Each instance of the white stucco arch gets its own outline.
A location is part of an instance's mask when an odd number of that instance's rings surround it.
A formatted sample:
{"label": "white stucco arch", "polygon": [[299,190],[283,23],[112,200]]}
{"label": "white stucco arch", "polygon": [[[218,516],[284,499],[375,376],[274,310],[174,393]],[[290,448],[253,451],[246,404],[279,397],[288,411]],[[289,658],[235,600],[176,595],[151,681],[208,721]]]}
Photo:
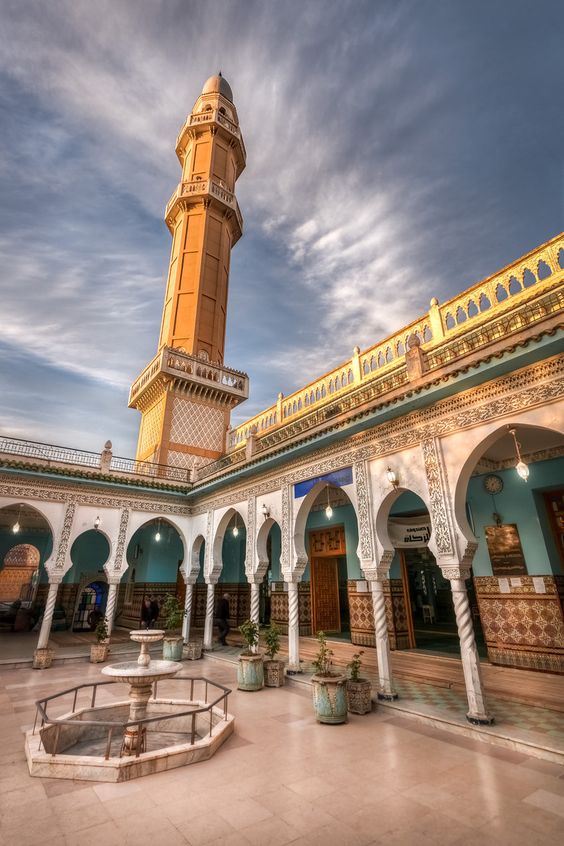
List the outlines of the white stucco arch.
{"label": "white stucco arch", "polygon": [[[53,545],[53,549],[50,558],[46,559],[45,566],[52,557],[55,545],[55,538],[52,525],[46,514],[36,503],[18,499],[12,500],[5,498],[0,498],[0,513],[3,509],[12,507],[17,508],[28,508],[34,511],[42,517],[45,521],[47,530],[50,534]],[[14,547],[22,544],[20,534],[12,534],[11,538],[13,542],[6,552],[4,559],[0,559],[0,571],[4,566],[4,561]],[[28,541],[28,543],[36,549],[36,546]]]}
{"label": "white stucco arch", "polygon": [[[295,555],[295,560],[300,567],[304,567],[309,558],[305,543],[305,531],[308,517],[313,504],[321,492],[329,486],[343,491],[353,508],[358,527],[359,523],[357,498],[354,484],[340,485],[328,479],[320,479],[300,501],[294,514],[293,533],[293,551]],[[295,562],[289,562],[292,568]]]}
{"label": "white stucco arch", "polygon": [[[214,522],[215,528],[212,547],[212,553],[208,560],[211,568],[210,572],[205,573],[206,579],[213,577],[218,579],[223,569],[222,549],[226,531],[229,524],[235,515],[239,517],[247,532],[247,510],[246,505],[238,504],[215,513],[214,518]],[[218,520],[219,513],[221,515]]]}
{"label": "white stucco arch", "polygon": [[[422,492],[405,487],[398,486],[389,491],[380,502],[376,510],[374,526],[377,543],[385,552],[393,554],[394,547],[389,537],[388,526],[391,510],[395,502],[405,493],[409,493],[414,494],[419,497],[431,517],[431,511],[427,492]],[[427,544],[436,556],[436,552],[433,548],[433,532],[430,539]]]}
{"label": "white stucco arch", "polygon": [[144,526],[152,521],[159,520],[172,526],[177,532],[180,538],[183,549],[183,558],[180,569],[183,569],[187,563],[187,557],[190,546],[188,539],[190,526],[188,517],[168,514],[164,514],[159,512],[150,512],[132,511],[129,518],[124,547],[124,559],[122,567],[124,572],[128,565],[127,560],[127,551],[136,532]]}

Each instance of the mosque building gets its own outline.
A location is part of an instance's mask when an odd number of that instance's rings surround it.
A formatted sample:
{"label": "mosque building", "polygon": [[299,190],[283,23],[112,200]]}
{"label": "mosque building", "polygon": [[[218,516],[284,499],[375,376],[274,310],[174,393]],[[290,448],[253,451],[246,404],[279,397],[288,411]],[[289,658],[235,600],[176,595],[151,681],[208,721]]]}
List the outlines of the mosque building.
{"label": "mosque building", "polygon": [[494,680],[499,667],[521,668],[525,674],[564,673],[564,232],[442,304],[433,297],[427,312],[365,350],[355,347],[350,358],[288,396],[278,394],[271,406],[238,426],[230,427],[230,412],[250,395],[248,375],[224,362],[230,255],[244,228],[234,189],[247,158],[231,87],[220,74],[207,80],[175,142],[182,176],[164,211],[172,243],[157,352],[132,385],[128,404],[141,415],[136,459],[114,457],[110,441],[99,453],[0,437],[0,603],[17,629],[40,622],[35,658],[37,667],[49,662],[48,636],[53,629],[85,630],[91,608],[103,610],[110,626],[137,627],[144,596],[176,592],[185,606],[184,639],[199,628],[206,649],[212,648],[214,608],[218,592],[229,594],[231,626],[250,618],[261,623],[276,621],[286,636],[290,671],[298,672],[316,631],[323,630],[337,646],[360,645],[377,668],[380,698],[395,698],[394,678],[459,673],[467,695],[469,721],[488,724],[493,718],[484,694],[482,677]]}

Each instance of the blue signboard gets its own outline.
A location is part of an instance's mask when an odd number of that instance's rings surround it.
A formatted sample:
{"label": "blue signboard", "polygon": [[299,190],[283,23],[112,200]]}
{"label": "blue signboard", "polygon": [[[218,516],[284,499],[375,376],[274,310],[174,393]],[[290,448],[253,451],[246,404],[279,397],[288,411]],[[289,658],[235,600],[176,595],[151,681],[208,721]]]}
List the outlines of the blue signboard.
{"label": "blue signboard", "polygon": [[334,472],[298,483],[294,485],[294,498],[302,498],[320,481],[339,487],[352,484],[353,478],[352,467],[348,467]]}

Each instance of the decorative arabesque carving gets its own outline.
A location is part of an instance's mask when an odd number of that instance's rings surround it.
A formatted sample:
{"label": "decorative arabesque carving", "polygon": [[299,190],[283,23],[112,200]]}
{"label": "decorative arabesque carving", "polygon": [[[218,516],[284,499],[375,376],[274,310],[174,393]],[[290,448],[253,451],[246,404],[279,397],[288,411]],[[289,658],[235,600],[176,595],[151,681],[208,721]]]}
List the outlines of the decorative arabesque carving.
{"label": "decorative arabesque carving", "polygon": [[292,564],[291,556],[292,536],[291,511],[290,490],[290,486],[286,483],[282,488],[282,505],[281,546],[280,564],[282,572],[290,572]]}
{"label": "decorative arabesque carving", "polygon": [[256,513],[256,496],[249,496],[247,503],[247,527],[246,542],[245,567],[246,573],[254,573],[256,540],[255,535]]}
{"label": "decorative arabesque carving", "polygon": [[56,570],[64,569],[66,557],[72,526],[76,506],[74,502],[69,502],[66,507],[62,530],[57,551],[56,560],[54,565]]}
{"label": "decorative arabesque carving", "polygon": [[358,507],[359,539],[359,543],[360,557],[362,561],[374,560],[374,547],[372,533],[372,522],[370,512],[370,499],[368,485],[368,477],[365,460],[354,463],[354,474]]}
{"label": "decorative arabesque carving", "polygon": [[129,510],[124,508],[121,513],[116,550],[113,569],[117,571],[121,570],[123,562],[127,529],[130,514]]}
{"label": "decorative arabesque carving", "polygon": [[434,539],[438,553],[442,556],[454,556],[455,552],[449,522],[445,497],[445,490],[444,479],[439,455],[436,440],[434,438],[423,441],[421,445],[429,492],[433,533]]}

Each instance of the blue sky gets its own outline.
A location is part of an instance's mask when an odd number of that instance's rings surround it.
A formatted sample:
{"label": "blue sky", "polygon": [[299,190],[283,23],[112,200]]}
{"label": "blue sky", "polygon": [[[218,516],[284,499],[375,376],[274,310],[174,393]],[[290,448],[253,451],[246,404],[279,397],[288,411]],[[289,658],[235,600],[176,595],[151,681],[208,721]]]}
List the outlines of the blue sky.
{"label": "blue sky", "polygon": [[170,241],[163,219],[164,207],[181,174],[174,152],[175,137],[207,77],[221,69],[231,84],[248,152],[247,166],[236,187],[246,229],[232,256],[226,363],[251,375],[251,398],[232,418],[237,423],[349,357],[355,344],[366,347],[425,312],[431,297],[448,298],[564,229],[563,107],[564,7],[559,0],[452,0],[448,2],[361,0],[64,0],[3,2],[0,34],[0,109],[2,128],[0,155],[0,433],[96,450],[110,437],[117,455],[134,455],[139,417],[127,407],[128,386],[156,352]]}

